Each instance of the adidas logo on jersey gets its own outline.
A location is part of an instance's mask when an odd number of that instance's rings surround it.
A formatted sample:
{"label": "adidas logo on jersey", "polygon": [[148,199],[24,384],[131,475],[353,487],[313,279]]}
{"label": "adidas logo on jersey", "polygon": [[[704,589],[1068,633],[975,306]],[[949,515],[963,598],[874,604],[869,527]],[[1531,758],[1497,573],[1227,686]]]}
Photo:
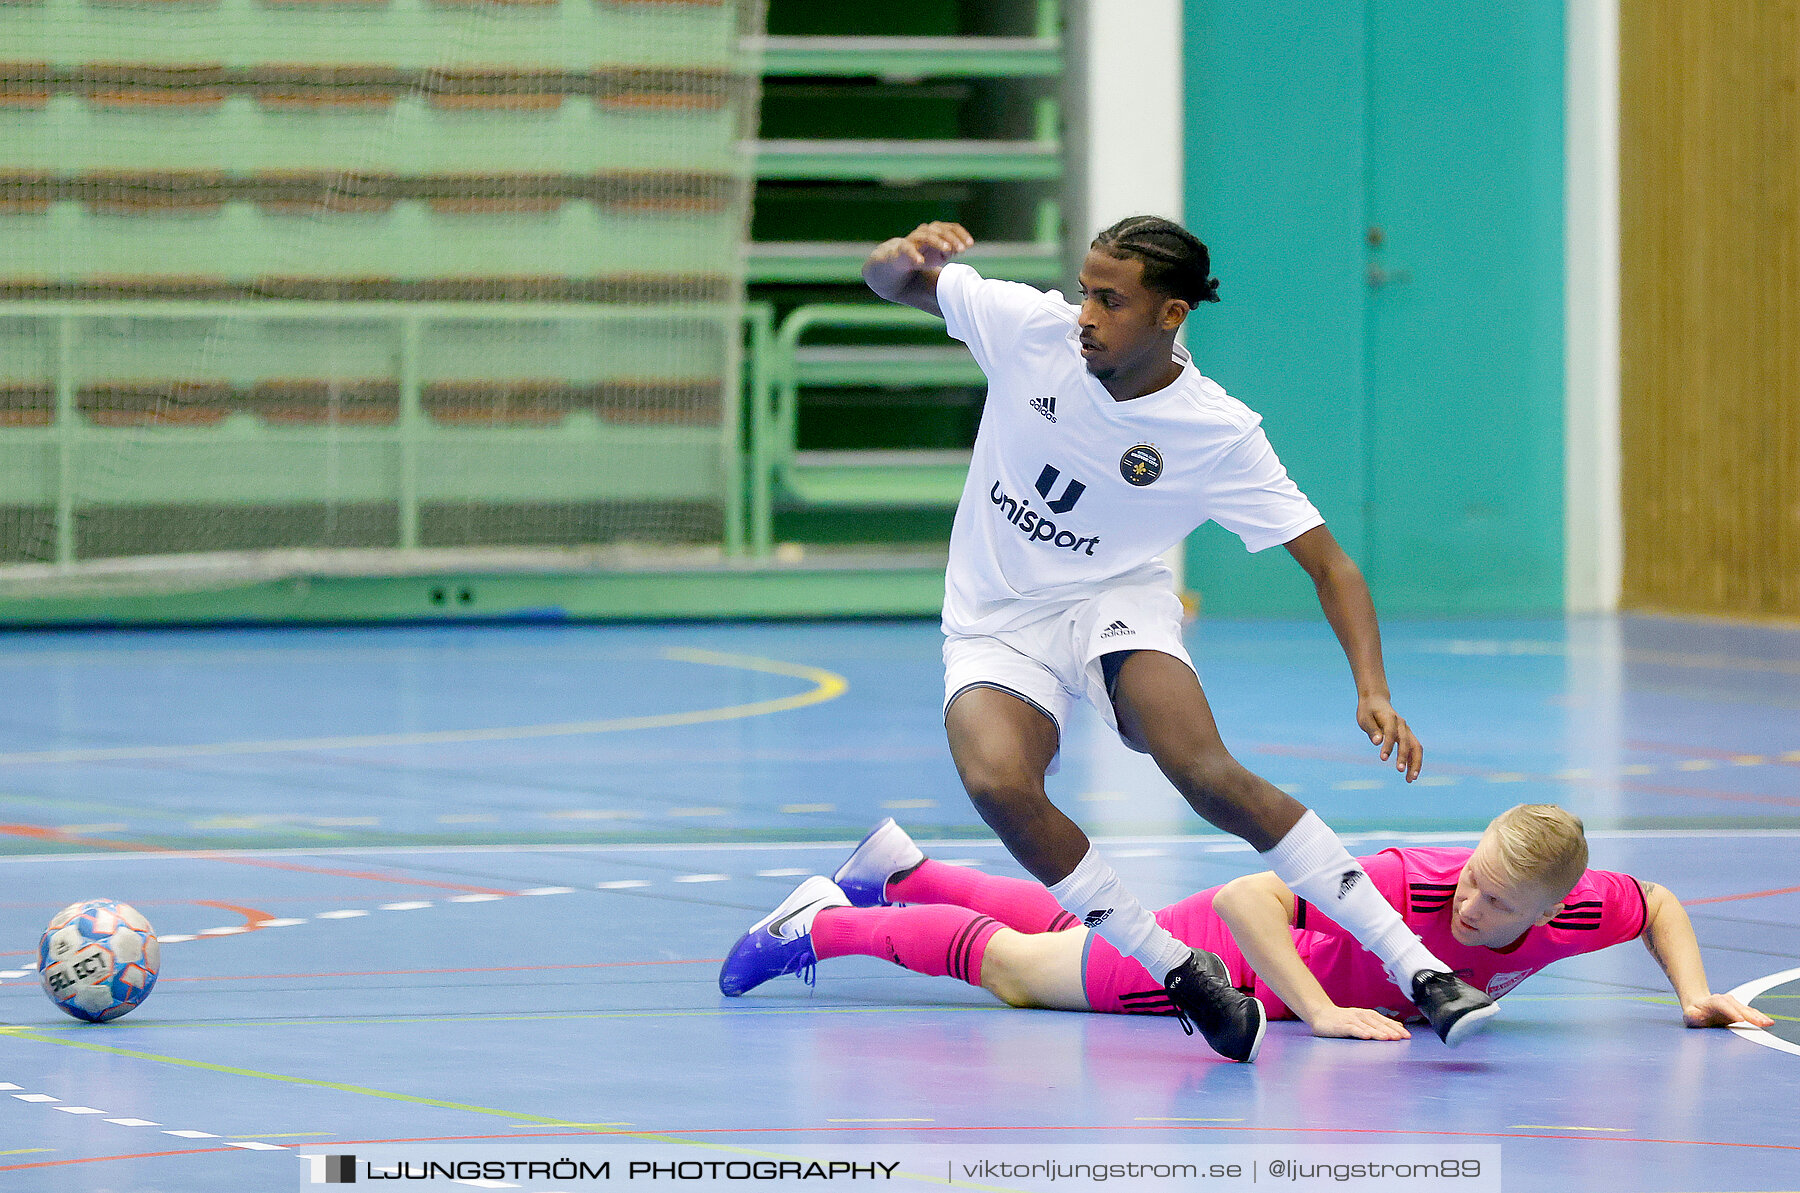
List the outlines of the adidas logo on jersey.
{"label": "adidas logo on jersey", "polygon": [[1115,621],[1106,627],[1099,635],[1102,639],[1135,633],[1123,621]]}
{"label": "adidas logo on jersey", "polygon": [[1029,405],[1051,423],[1055,423],[1057,419],[1055,414],[1056,400],[1054,396],[1044,396],[1031,399]]}

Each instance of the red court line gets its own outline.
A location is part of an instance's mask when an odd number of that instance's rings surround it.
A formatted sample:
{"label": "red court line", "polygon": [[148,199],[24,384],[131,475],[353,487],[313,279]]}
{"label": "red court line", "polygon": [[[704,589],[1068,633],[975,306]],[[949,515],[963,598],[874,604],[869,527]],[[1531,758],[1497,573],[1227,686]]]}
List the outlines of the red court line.
{"label": "red court line", "polygon": [[239,865],[350,878],[394,884],[483,894],[514,895],[515,891],[495,888],[402,877],[375,872],[349,870],[264,859],[227,856],[210,851],[190,851],[133,842],[112,840],[69,834],[35,825],[0,824],[0,834],[79,845],[122,852],[145,852],[188,857]]}
{"label": "red court line", "polygon": [[[1728,792],[1715,789],[1665,786],[1624,779],[1584,778],[1562,778],[1552,775],[1518,772],[1527,781],[1579,785],[1592,787],[1607,786],[1638,793],[1732,802],[1768,804],[1777,806],[1800,808],[1800,798]],[[1254,747],[1257,753],[1370,766],[1377,764],[1364,755],[1319,748],[1267,744]],[[1472,767],[1435,762],[1427,768],[1435,772],[1477,777],[1494,772],[1491,768]]]}
{"label": "red court line", "polygon": [[[1448,1138],[1554,1140],[1584,1143],[1629,1143],[1800,1151],[1800,1145],[1643,1137],[1443,1131],[1393,1128],[1309,1127],[1264,1127],[1245,1125],[1160,1124],[1112,1125],[1024,1126],[907,1126],[910,1134],[1066,1132],[1188,1131],[1342,1135],[1392,1135]],[[892,1132],[893,1126],[871,1125],[615,1130],[547,1131],[420,1137],[321,1140],[315,1145],[336,1148],[364,1145],[427,1142],[454,1142],[536,1138],[679,1137],[702,1135],[856,1134],[875,1131]],[[0,1166],[0,1172],[117,1160],[217,1153],[239,1149],[209,1148],[192,1150],[91,1157]]]}
{"label": "red court line", "polygon": [[264,921],[278,918],[270,913],[258,910],[210,900],[192,900],[194,904],[230,911],[243,916],[245,933],[262,930]]}
{"label": "red court line", "polygon": [[[335,889],[328,891],[311,891],[300,894],[257,894],[260,902],[312,905],[324,903],[335,904],[370,898],[368,891],[347,892]],[[137,897],[130,900],[132,906],[142,911],[160,908],[178,908],[194,904],[195,900],[187,898],[147,898]],[[47,911],[62,905],[53,899],[41,898],[34,900],[0,901],[0,912],[22,910],[35,912],[42,909]],[[63,855],[6,855],[55,857]],[[7,951],[0,949],[0,956],[8,955]]]}
{"label": "red court line", "polygon": [[[1724,792],[1712,789],[1663,786],[1626,780],[1616,780],[1613,785],[1623,790],[1641,793],[1733,802],[1766,804],[1784,807],[1800,808],[1800,798],[1777,796],[1761,796],[1748,794]],[[1602,785],[1605,780],[1551,780],[1562,782],[1581,782],[1590,785]]]}
{"label": "red court line", "polygon": [[[1392,764],[1380,761],[1377,753],[1364,754],[1329,748],[1273,743],[1264,743],[1253,746],[1254,752],[1270,755],[1349,763],[1358,765],[1387,767]],[[1465,775],[1477,775],[1488,772],[1482,768],[1438,762],[1432,762],[1432,768]]]}
{"label": "red court line", "polygon": [[1732,901],[1738,901],[1771,896],[1795,893],[1800,893],[1800,886],[1795,886],[1747,893],[1681,901],[1683,906],[1691,906]]}
{"label": "red court line", "polygon": [[[1312,1127],[1270,1127],[1239,1124],[1120,1124],[1021,1126],[923,1126],[907,1124],[906,1132],[922,1134],[985,1132],[1077,1132],[1186,1131],[1303,1134],[1403,1135],[1436,1138],[1516,1139],[1557,1140],[1590,1143],[1634,1143],[1800,1151],[1800,1146],[1771,1143],[1670,1139],[1650,1137],[1545,1134],[1509,1132],[1436,1131],[1400,1128]],[[632,1130],[600,1129],[566,1132],[538,1132],[387,1139],[329,1140],[331,1148],[375,1144],[554,1137],[613,1136],[630,1138],[648,1136],[675,1138],[700,1135],[775,1135],[789,1133],[834,1133],[893,1132],[893,1125],[824,1126],[636,1129]]]}
{"label": "red court line", "polygon": [[50,1161],[45,1161],[0,1165],[0,1172],[13,1171],[121,1160],[221,1153],[229,1152],[244,1154],[242,1149],[228,1148],[204,1148],[170,1151],[99,1156]]}
{"label": "red court line", "polygon": [[203,853],[195,856],[244,865],[412,886],[464,892],[510,896],[518,893],[512,890],[431,880],[399,877],[372,871],[358,871],[280,862],[264,859],[220,857]]}
{"label": "red court line", "polygon": [[1724,750],[1711,747],[1691,746],[1648,741],[1634,740],[1624,743],[1629,748],[1650,752],[1690,756],[1729,761],[1738,757],[1761,753],[1765,758],[1763,765],[1800,766],[1800,761],[1788,761],[1769,751],[1737,750]]}
{"label": "red court line", "polygon": [[[211,907],[234,912],[242,916],[245,921],[243,932],[229,935],[241,935],[263,929],[263,921],[278,918],[267,912],[217,901],[203,900],[189,900],[181,902]],[[221,939],[220,937],[195,934],[195,940]],[[13,955],[35,955],[30,951],[20,954],[0,954],[0,956]],[[162,981],[195,979],[171,979],[163,978]]]}

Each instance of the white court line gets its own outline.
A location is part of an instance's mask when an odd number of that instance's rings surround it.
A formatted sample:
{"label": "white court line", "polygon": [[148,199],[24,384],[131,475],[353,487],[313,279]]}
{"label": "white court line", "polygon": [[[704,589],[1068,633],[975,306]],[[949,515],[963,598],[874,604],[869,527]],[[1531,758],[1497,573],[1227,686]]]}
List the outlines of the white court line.
{"label": "white court line", "polygon": [[[847,850],[859,843],[861,837],[830,841],[808,840],[741,842],[643,842],[608,844],[553,844],[305,847],[154,852],[0,854],[0,864],[55,862],[181,861],[290,856],[335,857],[378,856],[426,856],[489,853],[524,854],[534,853],[741,852],[795,850]],[[1719,840],[1800,838],[1800,829],[1642,829],[1586,831],[1586,837],[1591,840]],[[1137,836],[1089,836],[1093,843],[1108,847],[1124,845],[1242,845],[1238,838],[1217,833]],[[1351,844],[1397,840],[1412,843],[1477,841],[1481,830],[1461,832],[1414,832],[1399,827],[1378,832],[1338,833],[1339,839]],[[921,841],[932,848],[999,848],[1001,843],[992,839],[952,838]]]}
{"label": "white court line", "polygon": [[[63,1104],[54,1096],[38,1093],[14,1093],[13,1097],[23,1102],[48,1104],[49,1109],[77,1116],[104,1116],[108,1114],[106,1110],[81,1105]],[[122,1116],[105,1118],[107,1123],[128,1127],[162,1128],[156,1121],[133,1117]],[[162,1129],[162,1134],[185,1139],[220,1139],[219,1134],[189,1129]],[[286,1146],[259,1142],[237,1142],[227,1141],[225,1145],[254,1151],[288,1150]],[[11,1090],[21,1088],[12,1083],[0,1083],[0,1090]]]}
{"label": "white court line", "polygon": [[[1727,993],[1747,1005],[1757,996],[1769,989],[1800,978],[1800,968],[1794,968],[1749,981]],[[1733,1025],[1729,1030],[1744,1038],[1765,1046],[1800,1056],[1800,1045],[1782,1038],[1768,1031],[1748,1025]]]}

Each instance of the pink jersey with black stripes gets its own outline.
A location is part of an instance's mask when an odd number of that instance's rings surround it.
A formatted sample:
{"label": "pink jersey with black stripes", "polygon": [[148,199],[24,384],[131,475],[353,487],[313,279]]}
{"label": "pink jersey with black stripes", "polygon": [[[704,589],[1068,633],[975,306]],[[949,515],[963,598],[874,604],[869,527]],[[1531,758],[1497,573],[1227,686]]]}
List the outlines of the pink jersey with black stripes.
{"label": "pink jersey with black stripes", "polygon": [[[1385,898],[1396,907],[1426,946],[1466,981],[1498,999],[1526,978],[1560,958],[1596,951],[1635,937],[1643,930],[1646,908],[1640,884],[1628,874],[1590,869],[1583,874],[1551,922],[1531,927],[1512,947],[1497,949],[1462,945],[1452,935],[1453,897],[1459,876],[1473,850],[1459,847],[1406,847],[1358,859]],[[1339,925],[1299,899],[1293,933],[1297,951],[1333,1001],[1341,1006],[1373,1008],[1400,1019],[1418,1018],[1417,1009],[1388,978],[1379,960]],[[1255,990],[1273,1017],[1292,1015],[1259,978]]]}

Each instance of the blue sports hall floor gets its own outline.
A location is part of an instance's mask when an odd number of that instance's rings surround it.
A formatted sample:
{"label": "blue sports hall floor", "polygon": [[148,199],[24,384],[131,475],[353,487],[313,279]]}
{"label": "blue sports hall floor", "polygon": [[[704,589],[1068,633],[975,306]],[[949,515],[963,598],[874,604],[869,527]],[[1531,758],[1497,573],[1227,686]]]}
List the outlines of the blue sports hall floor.
{"label": "blue sports hall floor", "polygon": [[[1731,1191],[1800,1189],[1800,647],[1800,632],[1651,618],[1388,623],[1385,638],[1394,698],[1428,748],[1424,778],[1406,787],[1356,730],[1348,671],[1323,621],[1198,623],[1189,638],[1227,741],[1246,763],[1315,807],[1360,853],[1407,841],[1470,842],[1489,816],[1517,802],[1558,801],[1586,818],[1596,864],[1664,883],[1691,907],[1714,990],[1742,989],[1778,1021],[1768,1036],[1684,1029],[1659,969],[1638,943],[1560,964],[1507,997],[1491,1031],[1452,1053],[1426,1031],[1401,1044],[1312,1039],[1300,1023],[1275,1023],[1254,1067],[1220,1062],[1171,1020],[1008,1010],[977,989],[858,957],[823,963],[814,990],[789,977],[730,1001],[714,985],[724,950],[807,874],[830,871],[872,822],[894,815],[937,857],[1018,875],[963,797],[942,738],[939,634],[931,622],[65,632],[0,635],[0,1190],[256,1190],[306,1187],[314,1156],[429,1143],[635,1147],[679,1144],[715,1157],[794,1156],[824,1145],[1140,1145],[1204,1155],[1230,1145],[1498,1145],[1506,1190]],[[1254,854],[1195,819],[1147,760],[1128,752],[1084,709],[1050,788],[1152,907],[1256,868]],[[161,980],[145,1006],[110,1026],[77,1024],[50,1005],[31,968],[43,923],[63,904],[103,895],[136,904],[165,939]],[[563,1188],[553,1181],[486,1181],[478,1187]]]}

